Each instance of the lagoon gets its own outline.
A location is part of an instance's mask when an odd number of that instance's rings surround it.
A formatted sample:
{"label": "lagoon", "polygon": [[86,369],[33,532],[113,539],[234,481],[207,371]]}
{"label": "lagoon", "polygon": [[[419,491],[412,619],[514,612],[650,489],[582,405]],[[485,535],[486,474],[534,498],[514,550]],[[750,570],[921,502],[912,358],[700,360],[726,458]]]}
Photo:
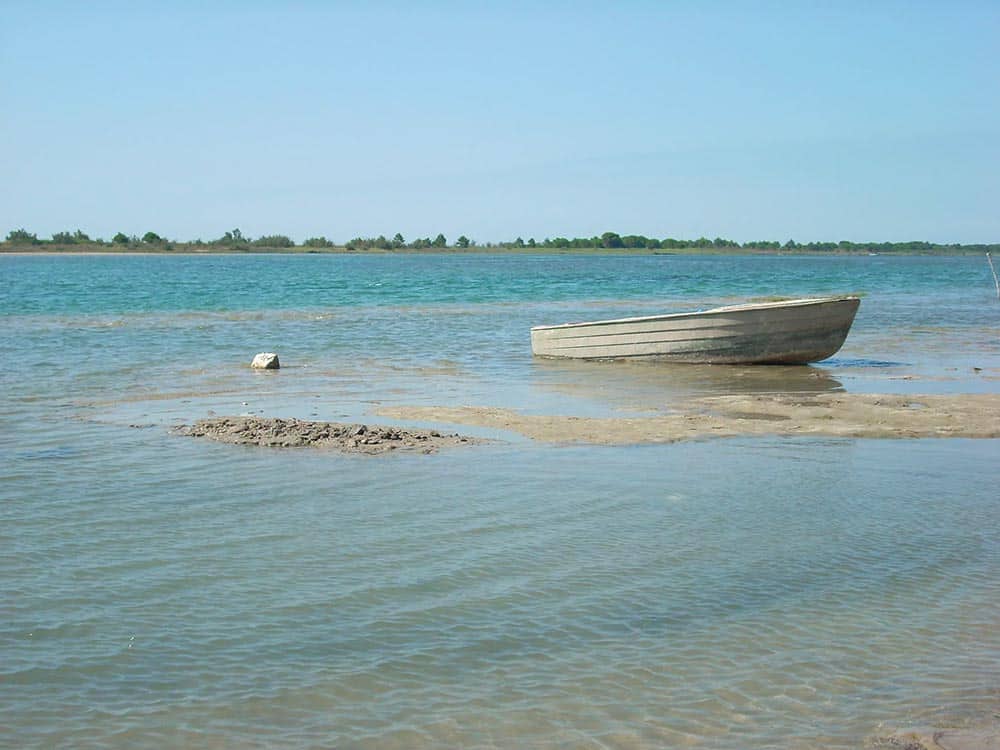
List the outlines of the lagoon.
{"label": "lagoon", "polygon": [[[353,456],[203,443],[171,434],[171,427],[216,413],[377,422],[379,410],[408,406],[487,406],[541,414],[605,417],[656,414],[694,395],[795,392],[988,394],[1000,391],[1000,315],[986,261],[974,257],[476,256],[176,256],[0,257],[0,345],[11,357],[0,377],[0,450],[4,499],[0,504],[0,742],[15,747],[555,747],[856,748],[875,733],[916,724],[983,723],[995,712],[1000,664],[1000,451],[996,440],[754,437],[637,446],[543,443],[497,427],[461,428],[494,442],[432,455]],[[691,309],[757,296],[862,293],[862,307],[843,351],[823,364],[794,370],[689,370],[569,365],[530,358],[530,325]],[[278,373],[250,372],[249,358],[264,349],[282,354]]]}

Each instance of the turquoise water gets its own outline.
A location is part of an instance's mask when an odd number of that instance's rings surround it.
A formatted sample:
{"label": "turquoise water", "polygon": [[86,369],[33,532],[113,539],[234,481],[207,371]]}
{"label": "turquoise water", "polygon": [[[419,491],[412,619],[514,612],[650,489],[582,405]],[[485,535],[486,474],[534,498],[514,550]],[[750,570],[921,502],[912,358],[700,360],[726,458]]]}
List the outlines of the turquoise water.
{"label": "turquoise water", "polygon": [[[884,727],[990,720],[1000,691],[1000,450],[995,440],[735,439],[640,447],[545,445],[497,431],[466,429],[496,442],[463,450],[376,458],[234,447],[177,437],[168,428],[211,414],[249,413],[373,422],[379,405],[492,405],[538,413],[628,415],[661,410],[693,393],[800,391],[996,392],[1000,386],[1000,313],[986,261],[980,258],[428,256],[21,257],[0,257],[0,387],[0,746],[24,748],[285,748],[554,747],[855,748]],[[535,361],[526,334],[533,324],[703,307],[758,295],[862,293],[862,306],[846,346],[835,358],[811,368],[680,368]],[[248,371],[253,353],[278,350],[285,368],[275,374]]]}

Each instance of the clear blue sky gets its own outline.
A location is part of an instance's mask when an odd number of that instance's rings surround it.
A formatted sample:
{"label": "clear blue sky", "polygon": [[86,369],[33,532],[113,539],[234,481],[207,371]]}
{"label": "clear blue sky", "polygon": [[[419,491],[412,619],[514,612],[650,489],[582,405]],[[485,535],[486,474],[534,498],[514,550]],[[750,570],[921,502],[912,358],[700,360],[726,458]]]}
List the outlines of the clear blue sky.
{"label": "clear blue sky", "polygon": [[357,235],[468,236],[481,241],[619,231],[658,237],[724,236],[730,239],[1000,241],[1000,2],[979,2],[462,2],[58,2],[0,0],[0,233],[22,226],[43,236],[78,227],[94,236],[154,231],[175,239],[213,238],[236,226],[249,236],[282,232],[298,240],[321,234],[341,241]]}

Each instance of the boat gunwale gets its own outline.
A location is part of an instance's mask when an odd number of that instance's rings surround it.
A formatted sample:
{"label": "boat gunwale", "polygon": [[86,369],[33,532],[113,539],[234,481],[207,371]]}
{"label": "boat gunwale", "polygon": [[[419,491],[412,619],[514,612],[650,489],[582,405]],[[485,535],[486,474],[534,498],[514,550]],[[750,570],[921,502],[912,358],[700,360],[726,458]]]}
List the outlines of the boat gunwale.
{"label": "boat gunwale", "polygon": [[779,308],[807,306],[839,302],[856,301],[860,302],[860,297],[856,295],[846,295],[842,296],[809,298],[799,298],[769,302],[749,303],[719,307],[706,310],[602,320],[593,321],[571,322],[561,324],[532,326],[530,331],[564,329],[569,328],[607,325],[709,316],[737,312],[741,312]]}

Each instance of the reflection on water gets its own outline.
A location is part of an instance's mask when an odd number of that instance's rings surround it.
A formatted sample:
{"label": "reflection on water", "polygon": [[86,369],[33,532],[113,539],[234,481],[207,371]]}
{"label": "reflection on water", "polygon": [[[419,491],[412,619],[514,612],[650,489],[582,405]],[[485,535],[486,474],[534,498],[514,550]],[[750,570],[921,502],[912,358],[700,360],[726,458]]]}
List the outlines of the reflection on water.
{"label": "reflection on water", "polygon": [[858,369],[873,368],[896,368],[905,367],[907,363],[893,361],[859,358],[858,357],[846,358],[836,357],[824,362],[825,366],[831,368],[854,368]]}
{"label": "reflection on water", "polygon": [[[680,403],[689,398],[718,395],[743,395],[793,393],[819,393],[843,390],[842,383],[821,366],[762,366],[708,365],[621,361],[596,361],[536,358],[533,362],[531,374],[535,384],[542,389],[630,411],[660,410]],[[592,407],[586,415],[595,415]]]}

